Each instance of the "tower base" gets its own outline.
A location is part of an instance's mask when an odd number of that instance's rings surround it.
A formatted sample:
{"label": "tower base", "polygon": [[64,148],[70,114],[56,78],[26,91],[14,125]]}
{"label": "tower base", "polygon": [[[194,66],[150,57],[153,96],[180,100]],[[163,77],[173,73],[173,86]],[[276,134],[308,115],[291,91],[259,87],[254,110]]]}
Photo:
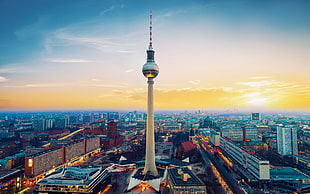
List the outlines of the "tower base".
{"label": "tower base", "polygon": [[135,189],[141,189],[141,193],[142,192],[147,189],[149,190],[151,189],[155,191],[155,192],[159,192],[160,190],[161,177],[159,176],[155,176],[148,174],[150,173],[144,174],[143,173],[143,168],[140,168],[135,170],[130,178],[129,184],[127,190],[128,191]]}

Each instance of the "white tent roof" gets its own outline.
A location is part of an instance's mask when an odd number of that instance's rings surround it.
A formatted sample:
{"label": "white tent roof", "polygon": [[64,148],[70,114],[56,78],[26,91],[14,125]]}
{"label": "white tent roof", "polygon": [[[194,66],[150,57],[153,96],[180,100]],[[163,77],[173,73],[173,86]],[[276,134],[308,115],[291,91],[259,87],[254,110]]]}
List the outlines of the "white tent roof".
{"label": "white tent roof", "polygon": [[188,157],[183,160],[181,161],[185,162],[189,162],[189,157]]}
{"label": "white tent roof", "polygon": [[[160,178],[157,178],[153,179],[145,181],[143,182],[147,182],[152,188],[158,192],[159,192],[160,188]],[[142,182],[144,181],[142,180],[131,177],[130,180],[128,187],[127,191],[128,190],[131,190],[132,189]]]}
{"label": "white tent roof", "polygon": [[121,156],[119,160],[119,161],[123,161],[128,159],[127,158],[123,156]]}

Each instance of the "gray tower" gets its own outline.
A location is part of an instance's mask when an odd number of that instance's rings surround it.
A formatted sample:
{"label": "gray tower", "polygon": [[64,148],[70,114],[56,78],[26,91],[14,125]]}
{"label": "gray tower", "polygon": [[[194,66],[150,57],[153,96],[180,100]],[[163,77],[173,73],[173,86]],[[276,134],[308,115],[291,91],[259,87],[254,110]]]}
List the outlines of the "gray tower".
{"label": "gray tower", "polygon": [[143,172],[143,174],[150,173],[151,175],[158,176],[158,174],[155,163],[155,149],[154,128],[154,114],[153,101],[154,103],[153,96],[153,90],[154,78],[158,75],[159,71],[159,69],[156,63],[155,64],[154,55],[155,51],[153,50],[152,43],[152,13],[151,11],[150,18],[150,41],[149,46],[147,52],[147,61],[143,66],[142,70],[143,74],[147,79],[148,89],[148,93],[147,114],[146,139],[146,147],[145,166]]}

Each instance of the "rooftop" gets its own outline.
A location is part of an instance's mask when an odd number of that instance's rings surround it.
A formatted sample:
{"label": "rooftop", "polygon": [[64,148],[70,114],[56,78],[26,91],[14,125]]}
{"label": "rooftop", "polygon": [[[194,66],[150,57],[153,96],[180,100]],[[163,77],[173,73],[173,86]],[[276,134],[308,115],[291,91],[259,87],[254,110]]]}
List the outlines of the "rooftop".
{"label": "rooftop", "polygon": [[307,179],[310,180],[310,177],[304,174],[300,171],[297,169],[289,167],[272,167],[270,170],[270,179],[273,180],[303,180]]}
{"label": "rooftop", "polygon": [[[174,185],[179,186],[205,186],[205,184],[195,175],[187,168],[170,168],[172,169],[168,169],[168,174],[172,181]],[[185,177],[187,178],[184,178]]]}
{"label": "rooftop", "polygon": [[0,179],[1,179],[14,174],[21,171],[22,170],[16,169],[0,169]]}
{"label": "rooftop", "polygon": [[41,184],[49,184],[68,185],[87,185],[91,183],[96,177],[104,171],[104,169],[100,168],[85,168],[71,167],[67,167],[69,168],[65,168],[59,169],[55,172],[51,174],[46,176],[43,180],[38,183]]}

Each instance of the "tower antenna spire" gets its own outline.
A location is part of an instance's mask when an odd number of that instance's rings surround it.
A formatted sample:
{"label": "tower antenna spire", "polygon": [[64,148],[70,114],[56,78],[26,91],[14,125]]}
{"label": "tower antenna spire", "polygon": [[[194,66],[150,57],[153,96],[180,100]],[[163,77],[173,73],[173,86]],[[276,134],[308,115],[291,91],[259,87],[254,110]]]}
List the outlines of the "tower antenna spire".
{"label": "tower antenna spire", "polygon": [[152,49],[152,9],[150,12],[150,26],[149,31],[150,29],[150,35],[149,33],[150,36],[149,49]]}

